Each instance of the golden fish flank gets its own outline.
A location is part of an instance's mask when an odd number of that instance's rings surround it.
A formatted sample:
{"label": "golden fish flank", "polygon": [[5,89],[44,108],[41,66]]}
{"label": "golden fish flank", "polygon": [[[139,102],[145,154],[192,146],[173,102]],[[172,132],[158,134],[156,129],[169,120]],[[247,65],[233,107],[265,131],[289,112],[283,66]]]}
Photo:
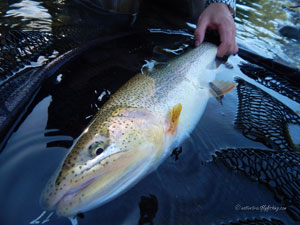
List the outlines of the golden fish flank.
{"label": "golden fish flank", "polygon": [[[205,43],[200,46],[176,58],[163,67],[154,70],[148,75],[138,74],[130,80],[109,99],[103,107],[99,110],[86,130],[77,140],[57,172],[46,187],[41,198],[41,204],[47,210],[56,210],[57,214],[70,217],[80,212],[84,212],[99,206],[116,197],[135,184],[159,165],[171,149],[179,145],[192,131],[198,122],[205,108],[210,94],[209,82],[213,82],[215,75],[214,70],[217,47],[209,43]],[[227,82],[215,82],[212,86],[217,90],[216,97],[233,88],[235,83]]]}

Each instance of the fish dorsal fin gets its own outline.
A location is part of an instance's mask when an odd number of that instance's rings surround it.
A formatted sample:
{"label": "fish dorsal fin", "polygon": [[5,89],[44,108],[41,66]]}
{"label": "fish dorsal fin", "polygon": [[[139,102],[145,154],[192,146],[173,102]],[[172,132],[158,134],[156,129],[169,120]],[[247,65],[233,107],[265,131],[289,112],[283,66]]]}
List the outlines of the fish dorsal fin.
{"label": "fish dorsal fin", "polygon": [[169,123],[170,125],[168,131],[169,133],[174,134],[177,127],[181,111],[182,111],[182,106],[180,103],[176,105],[170,110],[169,115]]}
{"label": "fish dorsal fin", "polygon": [[209,82],[210,92],[211,95],[217,99],[217,101],[221,103],[222,105],[222,99],[224,95],[225,94],[229,92],[234,89],[237,85],[237,83],[228,81],[218,80],[216,80],[212,82]]}

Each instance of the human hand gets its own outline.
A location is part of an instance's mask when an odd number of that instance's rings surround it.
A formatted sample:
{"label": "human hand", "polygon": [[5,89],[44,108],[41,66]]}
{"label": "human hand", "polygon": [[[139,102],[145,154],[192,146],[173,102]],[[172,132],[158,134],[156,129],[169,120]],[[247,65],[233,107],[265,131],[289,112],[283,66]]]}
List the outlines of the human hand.
{"label": "human hand", "polygon": [[236,54],[238,51],[238,47],[236,43],[235,35],[236,33],[236,29],[235,24],[230,11],[227,5],[223,3],[213,3],[206,8],[200,16],[198,20],[196,29],[194,34],[195,38],[195,44],[196,46],[200,45],[203,41],[205,36],[206,29],[217,30],[219,34],[221,43],[218,49],[217,56],[222,57],[225,55]]}

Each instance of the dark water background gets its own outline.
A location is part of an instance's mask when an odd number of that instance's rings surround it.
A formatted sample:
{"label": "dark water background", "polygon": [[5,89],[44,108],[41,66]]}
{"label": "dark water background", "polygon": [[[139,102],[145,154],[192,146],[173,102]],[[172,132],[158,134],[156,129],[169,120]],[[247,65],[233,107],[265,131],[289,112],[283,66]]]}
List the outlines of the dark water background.
{"label": "dark water background", "polygon": [[[232,80],[237,77],[246,82],[240,84],[241,89],[235,90],[226,95],[221,106],[215,99],[210,99],[204,114],[190,138],[167,158],[160,167],[123,195],[105,205],[84,214],[84,218],[79,220],[79,224],[205,224],[228,224],[239,221],[263,221],[275,224],[299,224],[300,212],[299,203],[294,203],[291,199],[299,200],[299,159],[295,152],[296,148],[290,144],[299,145],[299,114],[300,110],[298,88],[293,82],[285,83],[275,74],[271,73],[260,80],[249,76],[245,71],[245,65],[253,65],[238,56],[233,56],[228,59],[229,66],[221,65],[217,72],[219,79]],[[0,200],[2,204],[0,212],[0,225],[28,224],[42,213],[39,203],[39,196],[45,184],[66,154],[74,139],[81,133],[97,110],[123,83],[139,71],[146,60],[166,61],[170,57],[154,50],[156,46],[172,49],[182,48],[183,43],[191,43],[191,36],[188,30],[177,32],[161,28],[145,32],[129,33],[96,45],[63,67],[43,85],[28,107],[25,114],[5,145],[0,155]],[[24,0],[11,2],[0,2],[0,23],[2,28],[43,32],[53,37],[51,51],[32,60],[26,67],[38,66],[48,61],[49,56],[53,57],[100,35],[128,30],[135,16],[108,12],[97,8],[91,2],[85,1],[38,1]],[[258,54],[272,58],[289,66],[300,67],[299,40],[281,36],[278,30],[283,26],[299,26],[299,8],[290,8],[300,1],[238,1],[237,10],[237,37],[239,45],[252,50]],[[275,153],[286,152],[295,153],[296,166],[290,172],[296,176],[296,181],[292,185],[296,186],[292,196],[286,193],[275,193],[271,183],[258,182],[265,178],[253,179],[247,172],[230,168],[220,159],[211,157],[217,152],[233,148],[271,150]],[[252,133],[245,128],[239,129],[235,122],[239,112],[246,116],[247,109],[251,115],[241,123],[257,124],[256,132]],[[70,224],[66,218],[60,218],[53,215],[47,224]],[[281,210],[263,210],[265,206],[285,207]],[[249,96],[236,93],[243,91],[242,87],[250,89],[243,92],[256,94]],[[249,102],[249,108],[240,109],[241,102]],[[265,85],[275,79],[276,88]],[[276,143],[277,133],[283,139],[281,143]],[[269,123],[259,125],[264,116]],[[257,97],[261,105],[252,103]],[[256,114],[262,114],[256,122]],[[275,133],[267,132],[275,128]],[[83,21],[89,21],[88,27]],[[105,96],[100,100],[101,93]],[[266,111],[269,106],[272,110]]]}

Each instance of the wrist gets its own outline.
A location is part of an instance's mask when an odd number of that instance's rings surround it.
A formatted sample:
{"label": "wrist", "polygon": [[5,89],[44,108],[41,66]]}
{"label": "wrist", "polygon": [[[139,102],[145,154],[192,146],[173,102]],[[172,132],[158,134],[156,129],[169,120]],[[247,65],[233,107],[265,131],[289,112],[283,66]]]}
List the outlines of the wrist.
{"label": "wrist", "polygon": [[229,11],[234,18],[235,16],[236,4],[236,0],[207,0],[206,4],[206,8],[207,7],[212,4],[215,4],[220,3],[218,4],[226,5]]}

